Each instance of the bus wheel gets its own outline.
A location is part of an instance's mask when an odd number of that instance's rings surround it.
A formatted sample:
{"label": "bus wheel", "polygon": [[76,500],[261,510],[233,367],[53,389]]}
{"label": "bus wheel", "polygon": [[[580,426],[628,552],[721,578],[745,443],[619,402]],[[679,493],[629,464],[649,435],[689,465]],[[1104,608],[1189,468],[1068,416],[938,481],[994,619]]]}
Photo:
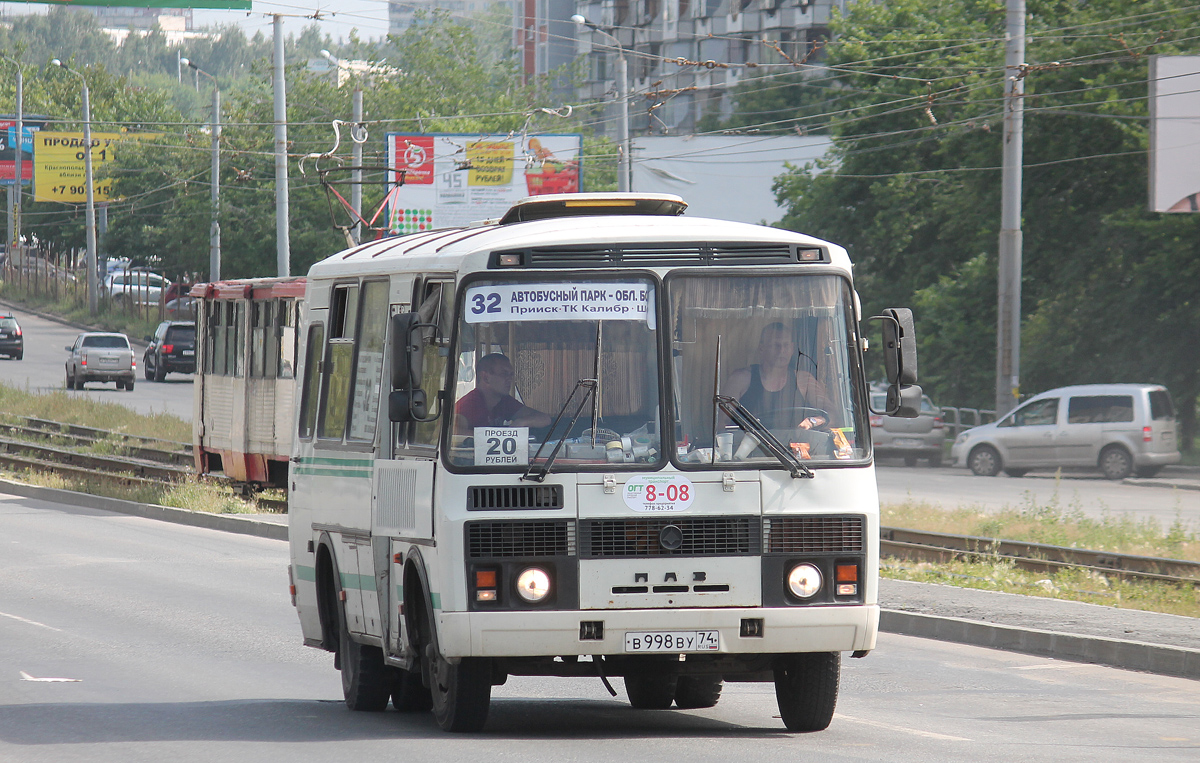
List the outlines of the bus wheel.
{"label": "bus wheel", "polygon": [[676,676],[651,673],[649,674],[626,675],[624,679],[626,691],[631,706],[635,709],[648,709],[657,710],[669,708],[675,698],[678,680]]}
{"label": "bus wheel", "polygon": [[397,711],[405,713],[421,713],[428,712],[432,706],[432,697],[430,689],[422,684],[421,676],[419,671],[396,670],[397,676],[393,685],[391,697],[393,706]]}
{"label": "bus wheel", "polygon": [[451,732],[474,732],[482,730],[488,715],[492,682],[491,663],[485,658],[461,658],[457,664],[452,664],[442,656],[432,624],[432,613],[428,613],[422,620],[424,656],[428,666],[432,710],[438,724],[443,730]]}
{"label": "bus wheel", "polygon": [[385,710],[392,690],[392,669],[385,665],[382,650],[378,647],[360,644],[351,639],[343,617],[339,646],[339,662],[345,701],[350,710],[375,712]]}
{"label": "bus wheel", "polygon": [[718,703],[723,687],[723,681],[721,676],[685,675],[678,678],[674,696],[676,706],[681,709],[698,709],[714,707]]}
{"label": "bus wheel", "polygon": [[836,704],[840,674],[840,652],[784,655],[777,664],[774,671],[777,700],[783,722],[789,731],[804,732],[824,730],[830,725]]}

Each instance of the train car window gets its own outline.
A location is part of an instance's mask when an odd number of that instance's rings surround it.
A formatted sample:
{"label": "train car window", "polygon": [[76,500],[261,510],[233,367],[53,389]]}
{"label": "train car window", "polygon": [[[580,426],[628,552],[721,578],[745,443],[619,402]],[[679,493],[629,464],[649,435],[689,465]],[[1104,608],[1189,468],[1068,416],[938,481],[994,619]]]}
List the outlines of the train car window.
{"label": "train car window", "polygon": [[212,375],[223,375],[225,355],[224,346],[224,336],[222,324],[224,312],[223,303],[214,301],[207,305],[206,326],[206,345],[205,372]]}
{"label": "train car window", "polygon": [[[436,328],[423,330],[421,341],[423,360],[423,374],[422,387],[429,401],[435,401],[439,392],[445,385],[448,347],[453,318],[452,312],[454,287],[453,282],[425,282],[419,310],[422,322],[434,324]],[[409,444],[418,447],[435,447],[440,431],[440,421],[414,423]]]}
{"label": "train car window", "polygon": [[245,339],[244,335],[245,313],[245,303],[231,301],[227,302],[226,348],[228,354],[226,362],[226,374],[241,378],[245,375]]}
{"label": "train car window", "polygon": [[381,382],[388,311],[389,285],[388,281],[373,281],[364,283],[362,288],[361,309],[362,314],[356,343],[357,353],[348,439],[359,441],[374,441],[381,391]]}
{"label": "train car window", "polygon": [[267,338],[268,317],[267,312],[268,303],[261,301],[251,302],[251,340],[250,347],[251,359],[250,376],[258,378],[266,376],[266,358],[268,353]]}
{"label": "train car window", "polygon": [[335,287],[332,297],[325,373],[323,377],[323,392],[319,411],[318,438],[341,440],[346,432],[352,381],[359,288],[356,284]]}
{"label": "train car window", "polygon": [[315,322],[309,327],[306,361],[301,399],[299,423],[299,437],[306,439],[312,438],[317,408],[317,392],[319,388],[321,359],[324,348],[324,326]]}
{"label": "train car window", "polygon": [[277,313],[279,317],[279,362],[277,374],[279,378],[288,379],[293,378],[297,352],[296,333],[296,320],[297,306],[295,302],[290,300],[280,300]]}

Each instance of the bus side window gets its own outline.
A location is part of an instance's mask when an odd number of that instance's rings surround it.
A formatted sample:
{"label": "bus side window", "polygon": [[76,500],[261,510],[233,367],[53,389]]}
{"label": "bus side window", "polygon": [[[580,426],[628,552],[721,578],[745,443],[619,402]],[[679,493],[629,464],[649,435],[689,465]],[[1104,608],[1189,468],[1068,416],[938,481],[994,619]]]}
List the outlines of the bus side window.
{"label": "bus side window", "polygon": [[306,361],[300,407],[300,414],[298,431],[301,438],[308,439],[312,438],[317,407],[317,394],[319,389],[321,360],[324,354],[324,326],[318,323],[310,325],[308,335]]}
{"label": "bus side window", "polygon": [[357,321],[359,286],[355,285],[335,286],[330,307],[329,331],[323,387],[318,415],[318,437],[324,439],[341,440],[345,433],[349,410]]}
{"label": "bus side window", "polygon": [[[445,387],[447,360],[447,350],[452,326],[453,282],[431,281],[423,285],[423,298],[420,303],[421,322],[436,324],[436,330],[423,330],[421,342],[423,358],[423,378],[421,386],[430,402],[430,412],[438,410],[437,395]],[[440,429],[440,416],[438,420],[414,424],[409,441],[410,445],[418,447],[432,447],[436,445]]]}
{"label": "bus side window", "polygon": [[350,440],[370,442],[374,440],[379,409],[386,329],[388,320],[389,281],[367,281],[362,286],[361,310],[362,316],[356,345],[357,351],[348,436]]}

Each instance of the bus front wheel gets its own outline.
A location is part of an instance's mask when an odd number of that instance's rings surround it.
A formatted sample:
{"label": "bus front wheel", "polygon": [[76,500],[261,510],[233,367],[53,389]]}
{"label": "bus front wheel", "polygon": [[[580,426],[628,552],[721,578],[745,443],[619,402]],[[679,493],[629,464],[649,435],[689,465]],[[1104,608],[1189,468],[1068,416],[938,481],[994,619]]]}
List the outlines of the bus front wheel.
{"label": "bus front wheel", "polygon": [[782,720],[789,731],[806,732],[825,730],[829,725],[836,705],[840,675],[840,652],[791,654],[781,657],[774,670],[776,694]]}
{"label": "bus front wheel", "polygon": [[461,658],[455,665],[443,657],[438,644],[436,632],[432,625],[432,614],[428,612],[421,622],[423,633],[424,657],[427,667],[433,714],[440,727],[448,732],[474,732],[482,730],[486,722],[489,709],[492,683],[492,673],[490,660],[483,658]]}

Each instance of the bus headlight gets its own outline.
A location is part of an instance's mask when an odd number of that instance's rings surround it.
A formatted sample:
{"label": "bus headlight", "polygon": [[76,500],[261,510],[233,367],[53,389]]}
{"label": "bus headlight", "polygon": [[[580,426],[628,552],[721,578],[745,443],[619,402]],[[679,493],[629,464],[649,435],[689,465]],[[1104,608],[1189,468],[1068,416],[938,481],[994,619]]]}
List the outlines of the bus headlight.
{"label": "bus headlight", "polygon": [[521,572],[517,578],[516,587],[518,595],[526,602],[532,604],[541,602],[549,595],[551,588],[551,581],[548,573],[539,568],[531,567]]}
{"label": "bus headlight", "polygon": [[794,596],[803,599],[811,598],[821,589],[822,579],[820,570],[814,565],[807,563],[803,563],[792,568],[787,579],[789,589]]}

